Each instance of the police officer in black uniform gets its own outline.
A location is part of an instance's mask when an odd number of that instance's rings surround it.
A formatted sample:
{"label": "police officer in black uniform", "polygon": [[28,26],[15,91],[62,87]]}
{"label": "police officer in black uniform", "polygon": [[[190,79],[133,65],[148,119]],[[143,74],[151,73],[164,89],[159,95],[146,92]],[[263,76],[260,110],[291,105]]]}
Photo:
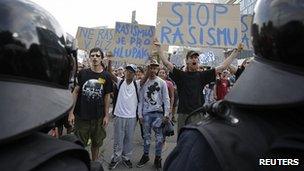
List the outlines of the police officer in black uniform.
{"label": "police officer in black uniform", "polygon": [[70,137],[71,142],[53,138],[41,132],[41,130],[46,129],[50,124],[63,117],[71,108],[73,104],[73,99],[71,93],[68,89],[68,85],[73,67],[74,66],[71,48],[67,46],[65,36],[56,20],[47,12],[37,5],[31,2],[23,0],[0,0],[0,171],[52,170],[90,170],[90,159],[87,151],[82,147],[73,142],[77,140]]}
{"label": "police officer in black uniform", "polygon": [[207,119],[192,125],[185,126],[179,135],[177,146],[168,157],[164,166],[164,170],[184,171],[191,170],[211,170],[240,171],[263,170],[304,170],[304,88],[304,0],[259,0],[256,5],[252,29],[253,44],[256,57],[249,65],[224,100],[202,108],[209,115]]}

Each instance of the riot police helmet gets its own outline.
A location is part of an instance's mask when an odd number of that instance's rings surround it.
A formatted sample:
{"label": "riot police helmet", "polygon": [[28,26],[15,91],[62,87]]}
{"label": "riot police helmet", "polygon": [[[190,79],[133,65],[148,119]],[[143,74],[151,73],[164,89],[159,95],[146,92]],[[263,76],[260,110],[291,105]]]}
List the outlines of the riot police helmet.
{"label": "riot police helmet", "polygon": [[62,29],[54,17],[44,9],[32,2],[24,0],[0,0],[0,111],[1,117],[0,122],[1,128],[0,139],[0,143],[15,139],[24,136],[33,131],[43,127],[43,126],[60,118],[70,110],[73,104],[73,99],[71,93],[68,89],[69,81],[74,64],[71,52],[72,48],[67,45],[65,35]]}
{"label": "riot police helmet", "polygon": [[251,35],[252,35],[252,42],[254,49],[255,58],[247,67],[226,98],[226,100],[232,103],[245,106],[268,107],[288,107],[304,105],[304,59],[303,61],[304,53],[303,47],[304,45],[304,0],[259,0],[256,4],[254,12]]}

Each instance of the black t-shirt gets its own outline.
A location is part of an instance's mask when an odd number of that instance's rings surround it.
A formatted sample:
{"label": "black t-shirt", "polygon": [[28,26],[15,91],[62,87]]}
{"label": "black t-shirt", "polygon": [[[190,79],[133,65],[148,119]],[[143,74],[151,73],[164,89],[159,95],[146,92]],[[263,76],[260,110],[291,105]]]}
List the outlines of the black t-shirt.
{"label": "black t-shirt", "polygon": [[202,106],[204,102],[204,100],[202,97],[202,93],[205,86],[207,84],[211,82],[214,82],[216,78],[215,69],[211,69],[206,71],[200,72],[185,72],[174,68],[172,73],[170,73],[170,77],[173,79],[177,86],[177,90],[179,98],[178,113],[184,113],[188,114],[194,110]]}
{"label": "black t-shirt", "polygon": [[111,93],[113,90],[113,84],[110,75],[107,71],[104,71],[100,73],[93,72],[91,69],[84,69],[79,72],[78,79],[78,85],[80,88],[75,109],[75,114],[80,118],[86,120],[96,119],[104,116],[104,100],[105,94]]}

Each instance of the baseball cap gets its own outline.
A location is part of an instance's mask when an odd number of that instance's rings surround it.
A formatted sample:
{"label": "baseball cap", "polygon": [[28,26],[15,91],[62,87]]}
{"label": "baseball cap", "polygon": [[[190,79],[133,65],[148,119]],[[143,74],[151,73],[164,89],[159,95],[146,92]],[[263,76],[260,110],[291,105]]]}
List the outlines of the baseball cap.
{"label": "baseball cap", "polygon": [[199,56],[199,54],[195,51],[191,50],[187,53],[186,58],[188,58],[194,55]]}
{"label": "baseball cap", "polygon": [[137,66],[133,64],[130,64],[126,66],[125,69],[126,69],[135,73],[137,69]]}
{"label": "baseball cap", "polygon": [[159,66],[159,63],[156,61],[158,60],[152,59],[150,62],[149,66]]}

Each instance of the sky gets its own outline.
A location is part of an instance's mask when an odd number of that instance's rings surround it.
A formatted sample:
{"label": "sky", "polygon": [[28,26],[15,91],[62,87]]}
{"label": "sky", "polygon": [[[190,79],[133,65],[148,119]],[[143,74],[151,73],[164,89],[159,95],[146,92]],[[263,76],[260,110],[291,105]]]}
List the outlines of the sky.
{"label": "sky", "polygon": [[[87,27],[91,27],[106,26],[109,28],[115,28],[115,21],[124,22],[131,22],[132,15],[132,11],[136,9],[136,21],[140,24],[151,25],[155,25],[156,21],[157,11],[157,3],[160,0],[31,0],[44,8],[54,16],[63,28],[64,31],[70,34],[75,37],[77,30],[78,26]],[[177,0],[165,0],[165,2],[187,2],[189,1]],[[191,2],[210,2],[210,0],[191,0]]]}

